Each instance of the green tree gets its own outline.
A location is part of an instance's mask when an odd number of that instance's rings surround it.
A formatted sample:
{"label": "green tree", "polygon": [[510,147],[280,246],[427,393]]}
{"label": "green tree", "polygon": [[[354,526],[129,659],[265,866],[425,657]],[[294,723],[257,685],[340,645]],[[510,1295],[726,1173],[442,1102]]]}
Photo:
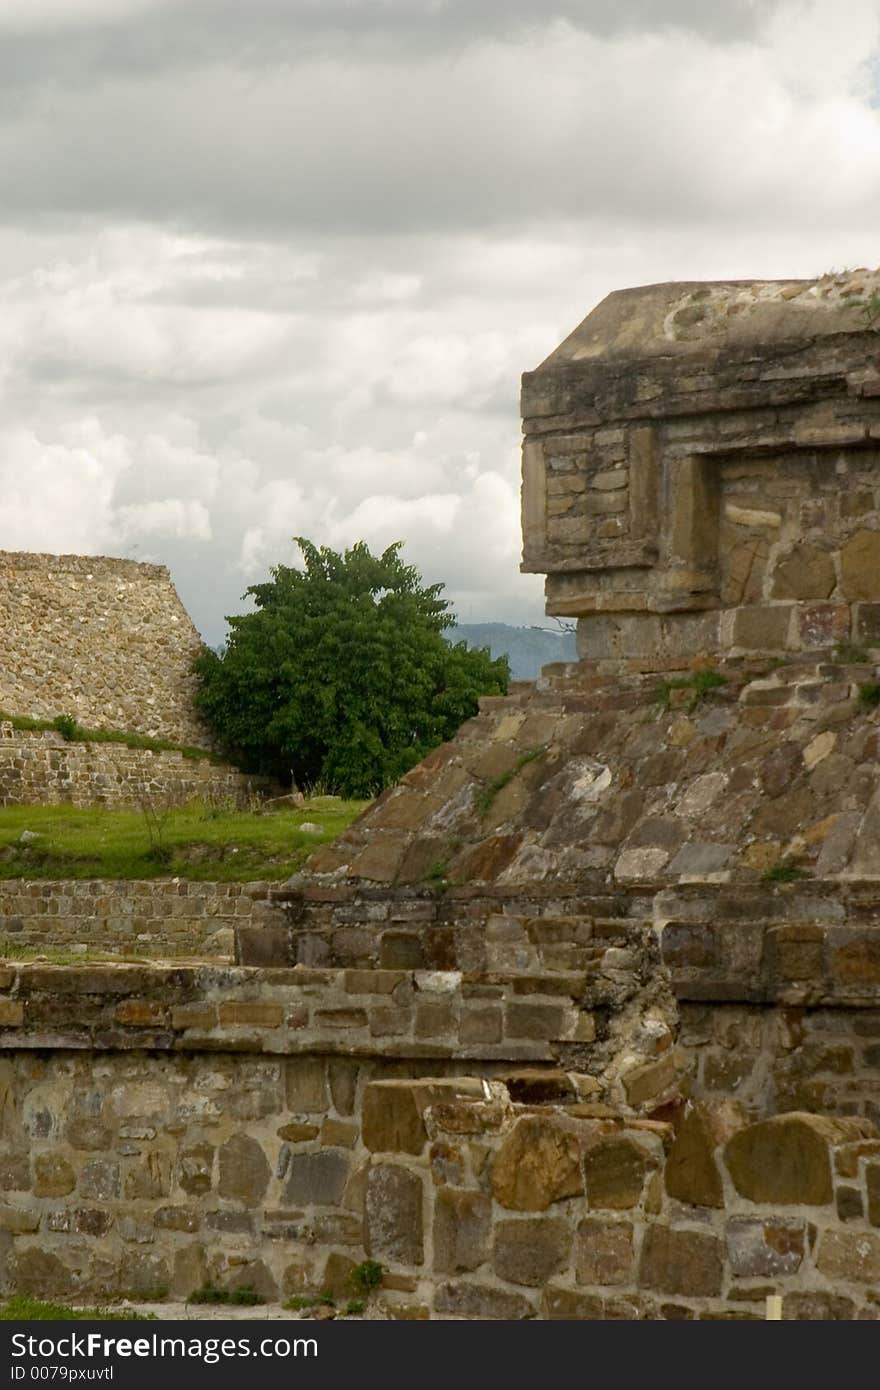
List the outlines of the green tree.
{"label": "green tree", "polygon": [[478,695],[506,693],[509,676],[507,657],[491,660],[488,650],[447,643],[442,633],[456,622],[439,584],[424,586],[416,569],[400,560],[400,541],[375,557],[363,541],[341,554],[297,536],[305,569],[276,566],[271,581],[248,587],[256,611],[228,619],[231,633],[221,654],[204,649],[197,660],[199,708],[226,754],[248,769],[293,779],[302,787],[321,783],[347,796],[370,796],[402,775],[476,712]]}

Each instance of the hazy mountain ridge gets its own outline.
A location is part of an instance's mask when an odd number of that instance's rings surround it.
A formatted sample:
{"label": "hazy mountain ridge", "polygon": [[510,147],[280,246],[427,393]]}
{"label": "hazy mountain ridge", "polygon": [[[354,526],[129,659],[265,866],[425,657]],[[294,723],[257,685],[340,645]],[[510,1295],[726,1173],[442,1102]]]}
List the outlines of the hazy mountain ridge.
{"label": "hazy mountain ridge", "polygon": [[450,642],[466,641],[472,647],[489,647],[492,658],[505,654],[509,657],[512,680],[534,680],[543,666],[555,662],[571,662],[576,660],[575,637],[574,633],[533,626],[520,627],[503,623],[484,623],[480,624],[462,624],[448,630],[445,635]]}

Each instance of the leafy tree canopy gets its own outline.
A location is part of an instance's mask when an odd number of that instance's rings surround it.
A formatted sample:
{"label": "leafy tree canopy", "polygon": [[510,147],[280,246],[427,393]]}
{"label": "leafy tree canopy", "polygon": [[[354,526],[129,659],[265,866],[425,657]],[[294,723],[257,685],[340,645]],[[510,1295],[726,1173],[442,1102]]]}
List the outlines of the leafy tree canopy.
{"label": "leafy tree canopy", "polygon": [[362,541],[341,554],[297,536],[305,569],[276,566],[271,581],[248,587],[256,611],[230,618],[230,635],[220,655],[205,648],[195,663],[199,678],[198,707],[226,753],[248,769],[295,780],[301,786],[320,784],[349,797],[371,795],[395,780],[476,712],[478,695],[506,693],[509,671],[505,656],[492,661],[487,650],[447,643],[442,633],[456,622],[439,584],[424,586],[416,569],[400,560],[401,541],[375,556]]}

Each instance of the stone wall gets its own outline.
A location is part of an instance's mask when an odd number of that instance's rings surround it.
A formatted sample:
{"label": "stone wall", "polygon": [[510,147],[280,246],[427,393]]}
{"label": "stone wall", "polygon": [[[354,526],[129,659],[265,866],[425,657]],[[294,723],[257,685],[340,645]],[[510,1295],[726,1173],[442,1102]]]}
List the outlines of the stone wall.
{"label": "stone wall", "polygon": [[0,709],[10,714],[47,718],[70,714],[86,727],[117,728],[199,745],[206,742],[206,732],[195,716],[192,703],[195,681],[190,667],[201,641],[180,601],[165,567],[107,558],[0,552]]}
{"label": "stone wall", "polygon": [[156,807],[183,806],[195,798],[241,806],[270,788],[278,790],[268,779],[242,774],[228,765],[187,757],[181,752],[130,748],[120,743],[66,742],[59,733],[14,730],[8,722],[0,722],[0,806],[67,804],[82,807],[102,806],[113,809],[139,809],[145,804]]}
{"label": "stone wall", "polygon": [[647,286],[610,295],[539,368],[523,376],[523,569],[546,573],[547,612],[578,618],[578,654],[590,659],[800,650],[849,639],[873,645],[880,637],[876,616],[880,523],[876,480],[880,431],[880,388],[875,339],[859,306],[880,283],[880,272],[811,281]]}
{"label": "stone wall", "polygon": [[[397,1318],[761,1318],[767,1293],[781,1293],[785,1318],[877,1318],[880,1269],[880,1135],[865,1118],[830,1118],[795,1112],[765,1119],[724,1098],[647,1120],[596,1100],[589,1075],[541,1061],[546,1043],[531,1037],[518,1063],[477,1045],[467,1063],[450,1037],[442,1009],[463,1004],[461,978],[435,973],[29,965],[0,971],[0,1091],[0,1258],[4,1290],[76,1299],[190,1293],[205,1282],[254,1286],[268,1298],[329,1288],[342,1302],[351,1296],[350,1269],[367,1257],[385,1266],[376,1307]],[[394,1022],[422,1013],[418,1037]]]}
{"label": "stone wall", "polygon": [[235,928],[247,922],[268,930],[279,915],[270,903],[270,884],[155,880],[0,880],[0,936],[16,947],[40,950],[85,948],[119,956],[184,957],[221,961],[233,959]]}

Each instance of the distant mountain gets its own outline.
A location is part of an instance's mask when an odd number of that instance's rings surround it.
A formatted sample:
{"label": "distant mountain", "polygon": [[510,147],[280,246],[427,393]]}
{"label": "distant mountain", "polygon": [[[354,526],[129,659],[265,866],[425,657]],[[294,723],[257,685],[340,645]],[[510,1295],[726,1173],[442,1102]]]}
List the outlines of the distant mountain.
{"label": "distant mountain", "polygon": [[559,662],[572,662],[576,660],[575,638],[574,633],[539,627],[519,627],[501,623],[463,624],[447,631],[446,636],[450,642],[466,641],[470,647],[489,647],[492,658],[505,654],[509,657],[512,680],[534,680],[539,674],[543,665]]}

